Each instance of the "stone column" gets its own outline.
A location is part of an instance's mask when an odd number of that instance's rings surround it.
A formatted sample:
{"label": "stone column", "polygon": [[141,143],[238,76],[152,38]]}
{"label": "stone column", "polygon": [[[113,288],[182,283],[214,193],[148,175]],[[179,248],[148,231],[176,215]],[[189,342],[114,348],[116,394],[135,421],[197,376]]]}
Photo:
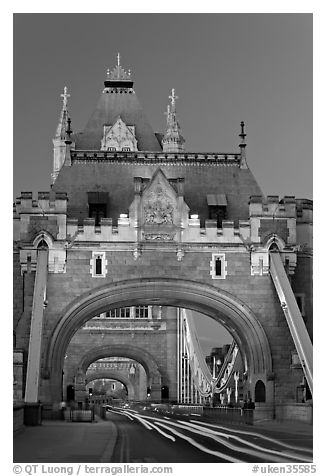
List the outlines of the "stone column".
{"label": "stone column", "polygon": [[75,380],[75,401],[79,403],[82,402],[84,405],[87,396],[86,387],[86,380],[85,375],[81,369],[78,369],[77,374]]}

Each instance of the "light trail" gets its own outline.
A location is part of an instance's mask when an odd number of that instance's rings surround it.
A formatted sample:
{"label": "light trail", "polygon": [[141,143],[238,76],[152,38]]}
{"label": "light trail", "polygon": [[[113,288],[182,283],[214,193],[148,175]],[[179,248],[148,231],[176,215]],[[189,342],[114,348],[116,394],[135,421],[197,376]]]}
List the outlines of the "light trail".
{"label": "light trail", "polygon": [[185,440],[193,446],[204,452],[215,456],[230,462],[237,463],[243,463],[244,461],[225,454],[219,452],[215,450],[211,450],[207,448],[193,439],[183,434],[172,428],[170,428],[164,424],[160,422],[155,422],[160,426],[161,426],[166,429],[167,429],[176,435]]}
{"label": "light trail", "polygon": [[288,444],[267,436],[259,433],[244,431],[246,430],[238,430],[230,429],[225,427],[204,422],[200,422],[195,420],[190,420],[191,423],[193,423],[218,429],[233,433],[256,437],[263,439],[267,441],[286,448],[301,452],[308,453],[312,456],[312,452],[310,449],[296,446]]}
{"label": "light trail", "polygon": [[[218,432],[213,431],[215,430],[206,429],[205,431],[209,434],[217,434],[223,437],[230,438],[234,439],[243,444],[257,450],[266,456],[266,453],[274,454],[283,457],[288,457],[288,458],[302,461],[307,462],[307,457],[303,458],[297,454],[283,452],[271,449],[269,449],[248,441],[241,438],[236,435],[228,435]],[[202,426],[192,424],[187,422],[182,422],[186,425],[192,426],[192,425],[196,428],[203,428]],[[234,448],[239,448],[237,451],[245,452],[243,451],[249,452],[245,448],[241,450],[240,448],[230,443],[231,446],[234,446]],[[259,454],[255,452],[250,452],[248,453],[258,457]]]}

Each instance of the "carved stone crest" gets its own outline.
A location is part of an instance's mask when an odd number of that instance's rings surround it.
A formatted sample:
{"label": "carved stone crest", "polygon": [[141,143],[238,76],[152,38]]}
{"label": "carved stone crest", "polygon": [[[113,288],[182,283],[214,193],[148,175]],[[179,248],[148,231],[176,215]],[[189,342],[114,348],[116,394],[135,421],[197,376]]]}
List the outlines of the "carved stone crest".
{"label": "carved stone crest", "polygon": [[165,192],[161,186],[158,186],[155,191],[151,191],[146,200],[144,206],[145,224],[153,224],[160,225],[164,224],[173,225],[173,216],[174,208],[172,203],[168,196]]}

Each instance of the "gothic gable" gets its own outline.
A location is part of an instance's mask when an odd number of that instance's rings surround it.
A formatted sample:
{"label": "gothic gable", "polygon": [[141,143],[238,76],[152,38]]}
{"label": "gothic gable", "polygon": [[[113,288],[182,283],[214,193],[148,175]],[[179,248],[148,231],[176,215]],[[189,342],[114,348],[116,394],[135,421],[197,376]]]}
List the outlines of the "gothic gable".
{"label": "gothic gable", "polygon": [[136,222],[142,231],[142,240],[169,241],[176,239],[177,231],[182,225],[189,212],[189,208],[183,200],[183,196],[177,193],[164,174],[161,169],[157,169],[152,178],[149,182],[139,178],[136,179],[135,197],[129,209],[130,214],[130,218]]}
{"label": "gothic gable", "polygon": [[159,169],[154,175],[150,183],[143,193],[143,217],[145,225],[173,225],[175,221],[177,196],[175,191],[169,183],[162,171]]}
{"label": "gothic gable", "polygon": [[101,141],[101,150],[130,151],[137,151],[137,140],[135,136],[135,126],[127,126],[121,118],[120,115],[116,122],[112,125],[104,125],[103,137]]}

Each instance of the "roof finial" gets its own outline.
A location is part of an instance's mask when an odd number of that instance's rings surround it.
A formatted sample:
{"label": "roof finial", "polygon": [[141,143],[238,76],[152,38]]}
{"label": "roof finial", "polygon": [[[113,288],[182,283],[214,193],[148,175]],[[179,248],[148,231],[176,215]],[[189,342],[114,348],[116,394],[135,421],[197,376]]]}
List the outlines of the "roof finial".
{"label": "roof finial", "polygon": [[245,138],[247,134],[245,134],[244,130],[245,124],[242,120],[240,125],[241,127],[241,134],[240,132],[239,136],[242,140],[241,144],[238,146],[243,147],[245,148],[246,147]]}
{"label": "roof finial", "polygon": [[72,143],[71,139],[71,135],[73,131],[72,132],[71,125],[71,119],[68,115],[67,122],[66,135],[65,143],[67,144],[71,144]]}
{"label": "roof finial", "polygon": [[175,106],[176,99],[178,99],[178,96],[175,96],[175,90],[173,87],[171,93],[172,93],[170,97],[169,95],[169,99],[171,99],[171,105],[174,106]]}
{"label": "roof finial", "polygon": [[63,99],[63,108],[66,109],[67,105],[68,97],[69,99],[70,95],[69,93],[68,95],[67,88],[65,85],[63,92],[64,93],[60,95]]}
{"label": "roof finial", "polygon": [[104,83],[106,88],[111,86],[113,87],[116,85],[110,84],[114,81],[117,81],[122,82],[120,81],[131,83],[126,87],[132,87],[131,70],[129,69],[127,73],[121,65],[121,56],[119,52],[117,54],[117,63],[113,70],[107,69],[107,79]]}
{"label": "roof finial", "polygon": [[243,121],[242,120],[240,124],[241,128],[241,132],[239,135],[239,136],[241,139],[241,143],[239,144],[240,150],[241,164],[241,168],[247,168],[246,159],[246,152],[245,150],[247,145],[245,141],[246,134],[244,129],[245,125]]}
{"label": "roof finial", "polygon": [[184,139],[181,134],[181,130],[176,116],[176,110],[175,103],[178,98],[175,94],[175,89],[173,88],[169,97],[171,103],[167,107],[167,112],[163,113],[167,115],[167,126],[166,131],[162,140],[163,152],[184,152]]}
{"label": "roof finial", "polygon": [[170,121],[171,111],[170,105],[167,105],[167,110],[168,111],[164,112],[165,113],[163,114],[167,116],[167,123],[168,125]]}

